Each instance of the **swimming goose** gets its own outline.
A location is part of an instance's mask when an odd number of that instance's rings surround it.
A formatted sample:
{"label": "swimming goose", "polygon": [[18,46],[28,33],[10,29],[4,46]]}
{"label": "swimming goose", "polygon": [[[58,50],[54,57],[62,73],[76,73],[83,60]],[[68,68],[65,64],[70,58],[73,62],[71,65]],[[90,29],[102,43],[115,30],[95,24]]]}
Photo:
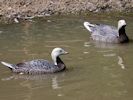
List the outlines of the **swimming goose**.
{"label": "swimming goose", "polygon": [[101,24],[92,24],[88,22],[84,22],[84,25],[86,29],[90,31],[92,39],[98,41],[113,43],[122,43],[129,42],[129,39],[127,35],[126,34],[125,29],[126,25],[126,21],[124,20],[119,20],[118,23],[118,28],[112,26]]}
{"label": "swimming goose", "polygon": [[61,55],[68,54],[68,52],[67,52],[61,48],[54,48],[51,54],[51,55],[53,62],[49,62],[48,60],[38,59],[26,62],[24,62],[16,64],[10,64],[2,61],[1,63],[9,68],[14,72],[18,73],[33,74],[40,74],[49,73],[53,73],[65,70],[66,67],[62,60],[61,60],[59,56]]}

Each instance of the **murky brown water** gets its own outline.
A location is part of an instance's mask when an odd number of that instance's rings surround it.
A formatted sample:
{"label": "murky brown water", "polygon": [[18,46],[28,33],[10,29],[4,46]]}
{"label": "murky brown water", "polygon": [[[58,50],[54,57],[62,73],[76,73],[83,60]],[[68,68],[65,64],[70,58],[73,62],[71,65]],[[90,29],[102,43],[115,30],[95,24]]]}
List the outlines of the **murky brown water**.
{"label": "murky brown water", "polygon": [[117,20],[121,18],[125,18],[128,24],[126,29],[129,37],[133,40],[132,27],[133,27],[132,18],[133,16],[121,16],[113,17],[116,15],[110,16],[99,16],[101,17],[91,15],[90,17],[52,17],[44,18],[39,20],[37,19],[32,22],[26,22],[18,24],[0,25],[0,60],[6,61],[12,63],[16,63],[33,59],[37,59],[39,58],[51,60],[50,54],[52,49],[55,47],[62,47],[71,54],[61,57],[67,66],[67,71],[59,73],[46,75],[20,75],[14,74],[7,68],[0,64],[0,100],[52,100],[56,99],[61,100],[133,100],[133,60],[133,43],[125,44],[122,45],[118,44],[109,44],[97,43],[89,40],[90,35],[88,31],[83,27],[83,22],[89,20],[92,22],[99,22],[106,23],[117,26]]}

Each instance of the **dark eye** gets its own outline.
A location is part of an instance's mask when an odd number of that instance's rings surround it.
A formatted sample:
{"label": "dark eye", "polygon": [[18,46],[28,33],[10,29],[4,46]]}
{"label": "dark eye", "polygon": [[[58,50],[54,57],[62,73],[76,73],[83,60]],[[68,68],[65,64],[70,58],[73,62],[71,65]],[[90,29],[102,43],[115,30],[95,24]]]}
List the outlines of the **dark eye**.
{"label": "dark eye", "polygon": [[63,50],[58,51],[61,53],[62,51]]}

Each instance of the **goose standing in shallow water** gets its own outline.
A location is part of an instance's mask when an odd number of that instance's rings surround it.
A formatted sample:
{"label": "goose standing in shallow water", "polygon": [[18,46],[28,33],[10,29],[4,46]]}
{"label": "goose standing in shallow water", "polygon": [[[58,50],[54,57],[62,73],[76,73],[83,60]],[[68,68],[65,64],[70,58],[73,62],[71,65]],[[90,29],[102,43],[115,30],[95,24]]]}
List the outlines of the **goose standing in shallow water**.
{"label": "goose standing in shallow water", "polygon": [[38,59],[26,62],[15,64],[10,64],[5,62],[1,62],[1,63],[9,68],[14,72],[18,73],[33,74],[40,74],[49,73],[53,73],[65,70],[66,67],[62,60],[58,57],[61,55],[68,54],[68,52],[67,52],[61,48],[54,48],[51,54],[51,55],[53,62],[50,62],[46,60],[40,59]]}
{"label": "goose standing in shallow water", "polygon": [[90,31],[92,39],[98,41],[113,43],[124,43],[129,42],[128,36],[126,34],[125,30],[126,24],[125,20],[119,20],[118,23],[118,28],[116,28],[112,26],[101,24],[92,24],[88,22],[84,22],[84,25],[86,29]]}

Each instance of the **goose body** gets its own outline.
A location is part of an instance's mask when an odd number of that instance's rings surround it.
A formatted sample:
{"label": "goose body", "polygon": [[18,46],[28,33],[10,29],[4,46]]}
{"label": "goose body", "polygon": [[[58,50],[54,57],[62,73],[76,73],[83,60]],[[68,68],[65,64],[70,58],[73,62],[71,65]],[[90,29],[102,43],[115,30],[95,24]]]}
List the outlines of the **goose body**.
{"label": "goose body", "polygon": [[124,43],[129,41],[128,37],[125,32],[125,28],[126,24],[125,20],[119,20],[118,23],[118,28],[117,28],[113,26],[102,24],[92,24],[88,22],[84,22],[84,25],[85,27],[91,34],[92,39],[98,41],[113,43]]}
{"label": "goose body", "polygon": [[47,60],[42,59],[38,59],[29,61],[16,64],[10,64],[5,62],[1,62],[2,64],[8,67],[14,72],[19,73],[34,74],[40,74],[49,73],[53,73],[65,70],[66,66],[65,65],[61,59],[58,57],[61,55],[67,54],[67,52],[60,48],[57,48],[53,49],[53,50],[51,54],[53,61],[54,62],[51,62]]}

